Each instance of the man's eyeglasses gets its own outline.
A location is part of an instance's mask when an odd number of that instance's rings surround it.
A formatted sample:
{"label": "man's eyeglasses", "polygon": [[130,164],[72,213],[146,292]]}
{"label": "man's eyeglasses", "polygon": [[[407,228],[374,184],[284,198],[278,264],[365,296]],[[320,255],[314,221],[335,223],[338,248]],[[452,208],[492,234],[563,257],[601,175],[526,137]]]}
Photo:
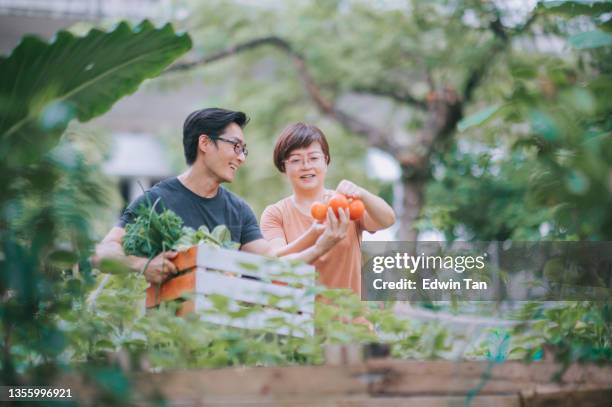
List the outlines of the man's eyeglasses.
{"label": "man's eyeglasses", "polygon": [[313,166],[318,166],[322,164],[324,160],[324,156],[320,154],[312,155],[305,158],[297,157],[292,157],[286,160],[285,161],[286,165],[294,168],[298,168],[307,164]]}
{"label": "man's eyeglasses", "polygon": [[247,144],[243,144],[239,141],[232,140],[226,139],[222,137],[216,137],[215,140],[219,140],[228,143],[232,144],[234,146],[234,150],[236,154],[237,155],[244,154],[245,158],[248,156],[248,151],[246,145]]}

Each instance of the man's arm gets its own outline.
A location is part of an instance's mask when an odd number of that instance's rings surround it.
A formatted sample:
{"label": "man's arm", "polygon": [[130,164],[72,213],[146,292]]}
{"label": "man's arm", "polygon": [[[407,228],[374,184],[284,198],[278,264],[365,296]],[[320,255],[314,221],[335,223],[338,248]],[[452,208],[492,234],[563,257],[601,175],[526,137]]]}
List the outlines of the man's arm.
{"label": "man's arm", "polygon": [[91,257],[94,265],[99,266],[102,259],[112,259],[120,261],[132,270],[136,272],[140,272],[144,270],[145,279],[149,282],[159,284],[168,278],[170,274],[177,274],[177,269],[171,261],[177,254],[174,252],[165,252],[160,254],[149,261],[149,259],[125,254],[122,244],[122,240],[126,230],[115,225],[96,248],[95,255]]}
{"label": "man's arm", "polygon": [[264,239],[258,239],[242,246],[241,250],[252,253],[269,256],[277,256],[286,259],[302,260],[307,263],[312,264],[320,257],[329,251],[333,246],[346,237],[349,221],[349,215],[344,209],[340,208],[339,213],[340,219],[337,219],[330,207],[328,213],[327,223],[324,231],[312,246],[297,253],[289,253],[280,249],[278,245],[274,245]]}

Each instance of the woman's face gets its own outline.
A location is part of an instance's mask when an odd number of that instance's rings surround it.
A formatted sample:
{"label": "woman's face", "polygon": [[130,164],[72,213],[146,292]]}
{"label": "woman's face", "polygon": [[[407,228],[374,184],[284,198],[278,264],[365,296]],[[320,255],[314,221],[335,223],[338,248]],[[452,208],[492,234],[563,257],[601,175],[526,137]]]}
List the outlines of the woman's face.
{"label": "woman's face", "polygon": [[314,142],[306,148],[296,149],[291,152],[284,161],[285,165],[285,172],[294,190],[310,190],[323,187],[327,170],[326,158],[319,143]]}

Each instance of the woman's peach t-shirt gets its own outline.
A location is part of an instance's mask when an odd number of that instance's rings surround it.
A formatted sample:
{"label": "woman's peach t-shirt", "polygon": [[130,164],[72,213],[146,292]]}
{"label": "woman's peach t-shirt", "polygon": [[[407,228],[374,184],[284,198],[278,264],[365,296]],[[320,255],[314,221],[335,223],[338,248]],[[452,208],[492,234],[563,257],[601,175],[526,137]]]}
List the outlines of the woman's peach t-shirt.
{"label": "woman's peach t-shirt", "polygon": [[[317,260],[314,265],[319,274],[320,282],[330,288],[350,288],[359,296],[361,292],[361,279],[360,275],[361,265],[361,241],[363,229],[361,221],[351,221],[348,226],[347,237],[339,242],[324,255]],[[265,208],[262,215],[260,225],[265,239],[270,240],[277,238],[282,238],[289,244],[298,238],[312,226],[313,218],[301,212],[296,206],[291,196]]]}

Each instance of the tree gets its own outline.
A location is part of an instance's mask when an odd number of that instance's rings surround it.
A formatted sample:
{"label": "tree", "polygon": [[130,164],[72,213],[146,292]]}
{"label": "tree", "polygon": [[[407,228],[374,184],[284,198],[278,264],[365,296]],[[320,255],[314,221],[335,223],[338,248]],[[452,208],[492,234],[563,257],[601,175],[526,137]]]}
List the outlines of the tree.
{"label": "tree", "polygon": [[[241,77],[254,61],[242,55],[264,47],[266,52],[258,52],[256,56],[274,59],[275,73],[267,86],[279,86],[283,83],[287,92],[294,90],[287,82],[298,78],[303,86],[302,93],[320,114],[340,124],[345,130],[365,140],[368,146],[378,148],[391,154],[400,165],[403,194],[400,239],[416,241],[418,234],[415,224],[425,204],[425,187],[431,179],[431,161],[446,150],[464,113],[476,99],[477,91],[491,79],[489,72],[510,51],[513,40],[530,33],[536,18],[536,12],[523,16],[519,22],[512,22],[512,11],[499,9],[495,2],[464,0],[456,2],[443,1],[433,2],[408,1],[404,6],[387,8],[360,1],[333,1],[297,2],[268,9],[255,8],[238,5],[207,4],[196,9],[190,22],[196,39],[205,33],[210,42],[195,47],[201,53],[198,58],[175,65],[170,71],[188,70],[235,56],[242,61],[231,74]],[[389,123],[376,123],[366,114],[359,114],[342,104],[343,97],[347,95],[371,96],[370,106],[388,99],[398,108],[409,112],[410,119],[406,129],[395,128]],[[493,89],[479,99],[499,98],[499,90]],[[287,73],[286,60],[291,61],[294,73]],[[507,72],[505,77],[496,77],[494,81],[507,81]],[[293,103],[306,103],[298,97],[293,99]]]}

